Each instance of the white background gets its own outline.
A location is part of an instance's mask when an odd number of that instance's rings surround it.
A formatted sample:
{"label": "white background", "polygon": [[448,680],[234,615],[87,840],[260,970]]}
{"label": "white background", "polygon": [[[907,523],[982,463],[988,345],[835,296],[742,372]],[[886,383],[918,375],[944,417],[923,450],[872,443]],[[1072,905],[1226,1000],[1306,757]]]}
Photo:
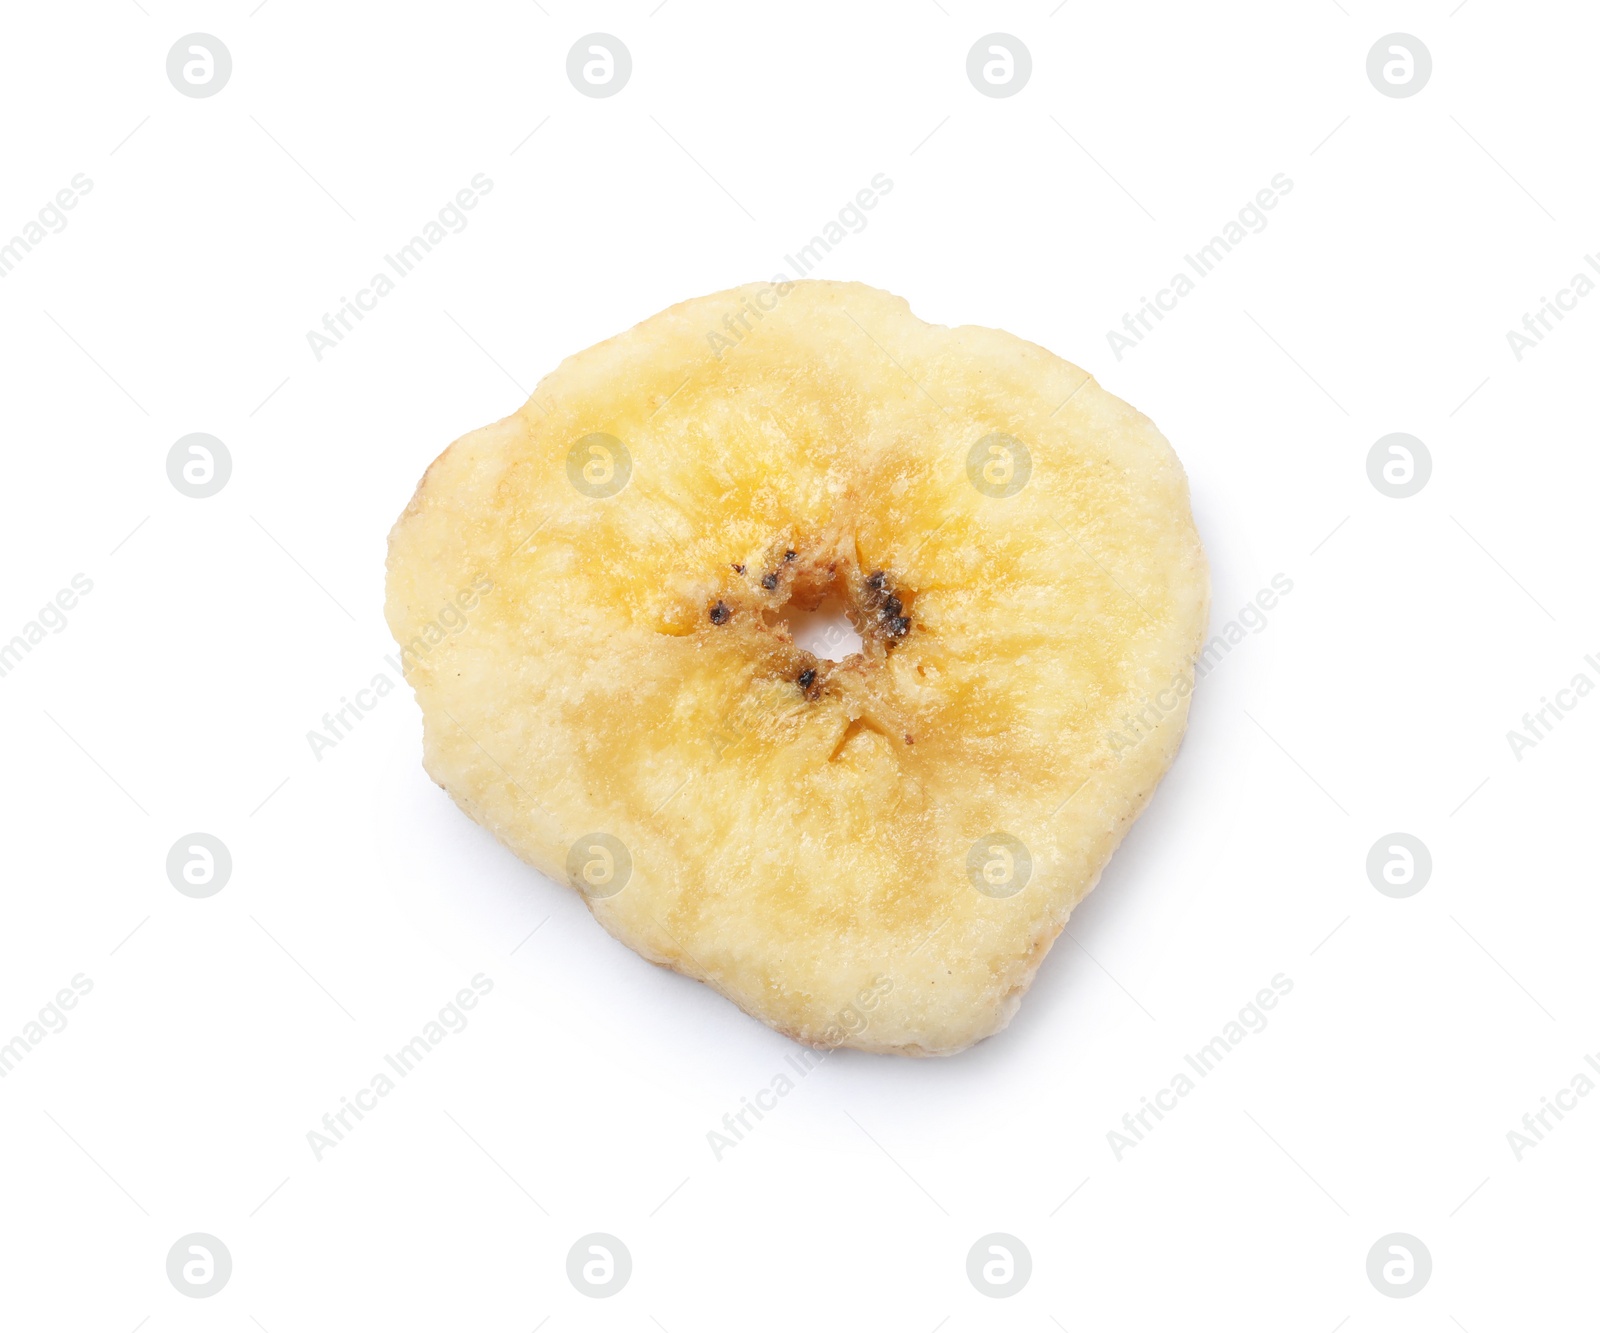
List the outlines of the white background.
{"label": "white background", "polygon": [[[1581,4],[964,2],[314,5],[309,2],[8,4],[0,53],[0,237],[10,236],[80,171],[94,189],[0,284],[2,639],[82,572],[94,589],[0,684],[6,756],[0,1043],[81,973],[93,991],[0,1082],[0,1325],[34,1329],[816,1329],[1457,1329],[1486,1333],[1591,1319],[1600,1096],[1586,1098],[1519,1162],[1506,1136],[1600,1051],[1592,824],[1594,696],[1518,761],[1505,734],[1600,652],[1592,595],[1596,298],[1517,362],[1504,336],[1600,248],[1593,152],[1600,20]],[[559,359],[684,298],[768,276],[880,171],[894,189],[816,272],[902,293],[926,320],[1003,326],[1081,364],[1157,420],[1185,462],[1213,570],[1215,627],[1281,572],[1295,588],[1201,686],[1182,756],[1003,1034],[950,1061],[833,1054],[720,1162],[706,1134],[781,1071],[792,1046],[705,989],[640,961],[457,811],[421,770],[419,713],[400,689],[319,763],[305,733],[384,666],[383,543],[423,468],[453,437],[508,413]],[[396,292],[319,363],[306,334],[480,171],[494,190]],[[1137,349],[1116,360],[1105,336],[1279,172],[1293,192]],[[459,1032],[319,1162],[306,1137],[479,972],[494,986]],[[1220,1068],[1119,1162],[1106,1137],[1279,972],[1294,990]],[[998,29],[1028,44],[1033,78],[1016,97],[980,97],[964,73],[971,44]],[[583,98],[565,78],[567,49],[595,30],[627,43],[634,74],[617,97]],[[565,1277],[568,1247],[596,1230],[626,1242],[634,1276],[615,1298],[587,1299]],[[196,901],[167,882],[167,849],[193,830],[222,838],[235,866],[222,893]],[[164,471],[172,442],[200,430],[226,441],[234,475],[213,499],[181,496]],[[1425,440],[1434,474],[1419,496],[1391,500],[1367,480],[1367,450],[1392,430]],[[164,73],[168,48],[195,30],[227,43],[234,72],[214,98],[180,97]],[[1434,74],[1416,97],[1380,97],[1364,71],[1374,41],[1399,30],[1428,44]],[[1368,848],[1396,829],[1423,839],[1435,865],[1424,891],[1396,901],[1367,881]],[[168,1248],[195,1230],[226,1242],[234,1274],[218,1296],[189,1300],[166,1279]],[[1035,1271],[1020,1295],[990,1300],[965,1275],[972,1242],[996,1230],[1024,1241]],[[1434,1272],[1420,1295],[1391,1300],[1366,1278],[1367,1250],[1396,1230],[1424,1240]]]}

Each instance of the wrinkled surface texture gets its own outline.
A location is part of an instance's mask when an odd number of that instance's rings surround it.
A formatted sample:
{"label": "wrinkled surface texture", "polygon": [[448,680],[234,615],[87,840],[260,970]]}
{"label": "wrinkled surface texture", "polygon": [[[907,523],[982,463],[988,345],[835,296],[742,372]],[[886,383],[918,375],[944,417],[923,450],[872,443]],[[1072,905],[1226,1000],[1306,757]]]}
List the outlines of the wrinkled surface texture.
{"label": "wrinkled surface texture", "polygon": [[[924,325],[900,298],[857,284],[804,282],[746,287],[684,303],[564,362],[516,414],[457,440],[431,467],[391,535],[386,613],[423,713],[425,767],[467,813],[544,874],[580,889],[601,926],[645,957],[709,984],[753,1016],[802,1041],[912,1054],[951,1054],[1006,1024],[1053,941],[1172,761],[1182,736],[1209,591],[1181,464],[1154,425],[1066,361],[1002,331]],[[837,597],[863,634],[862,653],[831,664],[796,648],[784,616]]]}

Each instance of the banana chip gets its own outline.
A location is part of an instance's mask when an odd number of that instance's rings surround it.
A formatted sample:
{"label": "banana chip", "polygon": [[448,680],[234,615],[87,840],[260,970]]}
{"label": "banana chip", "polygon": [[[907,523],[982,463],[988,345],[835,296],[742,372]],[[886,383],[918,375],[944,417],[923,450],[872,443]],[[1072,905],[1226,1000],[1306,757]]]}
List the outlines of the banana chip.
{"label": "banana chip", "polygon": [[[562,363],[518,413],[459,439],[432,464],[390,537],[386,614],[424,717],[424,766],[461,808],[531,865],[578,890],[603,928],[646,958],[705,982],[756,1018],[805,1043],[917,1055],[955,1053],[1006,1024],[1056,937],[1171,763],[1185,727],[1209,584],[1180,462],[1152,423],[1068,362],[1003,331],[922,323],[898,297],[858,284],[805,281],[744,287],[682,303]],[[837,605],[861,637],[860,651],[833,662],[795,643],[795,615]]]}

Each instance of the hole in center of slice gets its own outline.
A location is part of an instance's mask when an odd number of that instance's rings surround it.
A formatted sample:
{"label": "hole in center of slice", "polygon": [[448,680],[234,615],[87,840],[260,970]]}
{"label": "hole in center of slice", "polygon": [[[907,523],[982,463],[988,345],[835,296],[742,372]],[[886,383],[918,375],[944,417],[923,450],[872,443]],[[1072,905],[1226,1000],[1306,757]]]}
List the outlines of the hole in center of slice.
{"label": "hole in center of slice", "polygon": [[849,621],[844,601],[835,597],[828,597],[814,610],[802,610],[791,604],[784,607],[781,614],[798,648],[811,653],[818,658],[836,662],[862,650],[862,638]]}

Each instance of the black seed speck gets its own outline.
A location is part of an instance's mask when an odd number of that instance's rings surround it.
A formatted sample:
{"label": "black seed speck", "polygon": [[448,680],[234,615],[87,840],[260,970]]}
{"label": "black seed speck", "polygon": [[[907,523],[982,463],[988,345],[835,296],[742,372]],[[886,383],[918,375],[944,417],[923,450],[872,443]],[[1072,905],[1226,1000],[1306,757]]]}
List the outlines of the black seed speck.
{"label": "black seed speck", "polygon": [[910,628],[910,619],[902,615],[889,620],[885,627],[887,632],[891,637],[898,638],[904,636]]}
{"label": "black seed speck", "polygon": [[899,616],[903,608],[899,598],[891,595],[885,602],[883,608],[883,617],[891,619]]}
{"label": "black seed speck", "polygon": [[741,575],[745,573],[745,565],[738,563],[732,565],[733,570]]}
{"label": "black seed speck", "polygon": [[797,678],[797,682],[803,690],[809,690],[815,680],[816,674],[815,670],[811,668],[806,668]]}
{"label": "black seed speck", "polygon": [[776,588],[778,581],[778,575],[775,573],[768,573],[761,578],[761,586],[765,589],[770,591]]}
{"label": "black seed speck", "polygon": [[790,550],[786,550],[784,558],[785,562],[791,562],[796,558],[797,552],[791,549]]}
{"label": "black seed speck", "polygon": [[726,622],[731,616],[731,612],[724,602],[720,600],[709,609],[709,619],[714,624],[720,625]]}
{"label": "black seed speck", "polygon": [[865,580],[866,587],[875,591],[882,591],[886,584],[886,575],[884,571],[880,570],[871,573]]}

